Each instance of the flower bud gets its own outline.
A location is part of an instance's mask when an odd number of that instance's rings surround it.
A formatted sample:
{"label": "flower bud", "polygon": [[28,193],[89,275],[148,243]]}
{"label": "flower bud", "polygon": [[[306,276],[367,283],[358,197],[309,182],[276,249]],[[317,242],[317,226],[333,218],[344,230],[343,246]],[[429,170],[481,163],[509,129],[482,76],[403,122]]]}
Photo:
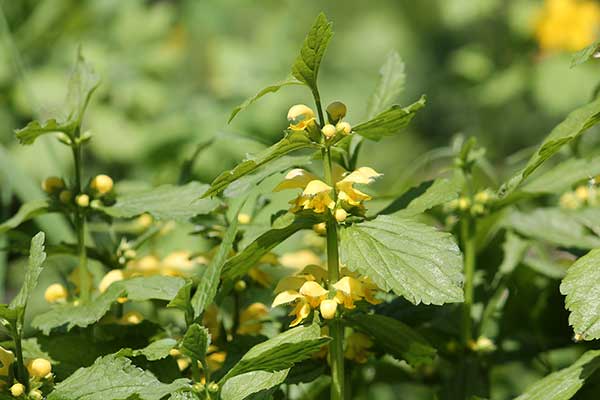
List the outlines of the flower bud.
{"label": "flower bud", "polygon": [[56,283],[49,285],[44,294],[45,300],[49,303],[53,303],[61,301],[66,300],[68,295],[66,288],[62,284]]}
{"label": "flower bud", "polygon": [[34,377],[42,378],[46,376],[50,373],[52,368],[51,363],[47,360],[43,358],[36,358],[29,362],[27,366],[27,369],[30,375]]}
{"label": "flower bud", "polygon": [[334,318],[336,313],[338,302],[333,299],[328,299],[321,301],[320,307],[320,311],[323,318],[328,320]]}
{"label": "flower bud", "polygon": [[188,368],[191,363],[190,359],[186,357],[182,357],[177,359],[176,362],[180,371],[183,371]]}
{"label": "flower bud", "polygon": [[15,384],[11,386],[10,391],[12,395],[12,396],[17,397],[21,396],[24,392],[25,391],[25,387],[23,384],[19,383],[15,383]]}
{"label": "flower bud", "polygon": [[235,283],[234,288],[236,292],[242,292],[246,289],[247,285],[245,281],[243,280],[239,280]]}
{"label": "flower bud", "polygon": [[578,186],[575,191],[575,196],[580,200],[585,202],[588,199],[589,195],[589,191],[587,187],[583,185],[579,186]]}
{"label": "flower bud", "polygon": [[108,193],[113,189],[114,184],[112,178],[107,175],[101,174],[93,178],[90,184],[90,187],[101,195]]}
{"label": "flower bud", "polygon": [[120,269],[114,269],[110,271],[103,277],[98,286],[99,291],[102,293],[106,291],[112,283],[123,280],[124,279],[124,275],[122,270]]}
{"label": "flower bud", "polygon": [[348,215],[348,213],[342,208],[338,208],[335,212],[335,219],[339,222],[344,222],[346,219]]}
{"label": "flower bud", "polygon": [[129,311],[123,315],[120,322],[125,325],[135,325],[140,324],[143,320],[144,319],[142,315],[142,314],[137,311]]}
{"label": "flower bud", "polygon": [[213,382],[211,382],[207,387],[209,392],[214,393],[218,392],[219,388],[219,385],[217,383]]}
{"label": "flower bud", "polygon": [[344,118],[347,112],[346,104],[336,101],[329,104],[326,109],[329,121],[333,124],[337,123],[339,121]]}
{"label": "flower bud", "polygon": [[239,213],[237,217],[238,221],[238,223],[243,224],[249,224],[251,220],[251,216],[245,213]]}
{"label": "flower bud", "polygon": [[338,132],[342,132],[345,135],[349,135],[352,131],[351,125],[347,122],[343,121],[344,122],[340,122],[336,125],[336,129]]}
{"label": "flower bud", "polygon": [[29,392],[29,398],[33,400],[42,400],[43,398],[43,396],[40,390],[36,389],[33,390]]}
{"label": "flower bud", "polygon": [[322,134],[328,139],[330,139],[335,136],[336,132],[336,127],[330,124],[326,124],[321,130]]}
{"label": "flower bud", "polygon": [[88,207],[90,203],[90,199],[88,195],[86,194],[81,194],[77,196],[76,196],[75,200],[77,205],[80,207],[84,208]]}
{"label": "flower bud", "polygon": [[315,120],[315,115],[313,110],[305,105],[299,104],[291,107],[288,113],[287,118],[290,123],[290,129],[295,130],[303,130],[308,127],[309,124]]}
{"label": "flower bud", "polygon": [[64,188],[65,188],[65,183],[61,178],[54,176],[45,179],[42,183],[42,190],[47,193],[50,194],[54,193]]}
{"label": "flower bud", "polygon": [[475,194],[474,198],[475,202],[484,204],[488,202],[491,198],[491,196],[489,192],[484,190],[485,191],[481,191]]}
{"label": "flower bud", "polygon": [[461,211],[465,211],[469,208],[471,204],[470,199],[469,199],[466,197],[461,197],[458,201],[458,207]]}
{"label": "flower bud", "polygon": [[68,190],[64,190],[60,192],[59,197],[60,202],[61,202],[64,204],[68,204],[71,202],[72,198],[72,192]]}

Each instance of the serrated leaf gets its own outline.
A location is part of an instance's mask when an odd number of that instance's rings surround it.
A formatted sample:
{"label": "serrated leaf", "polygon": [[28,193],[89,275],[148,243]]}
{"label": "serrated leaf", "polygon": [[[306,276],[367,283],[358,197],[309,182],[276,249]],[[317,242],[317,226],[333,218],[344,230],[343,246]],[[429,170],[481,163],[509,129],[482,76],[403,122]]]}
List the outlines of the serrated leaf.
{"label": "serrated leaf", "polygon": [[216,295],[223,267],[227,258],[233,247],[233,243],[237,233],[237,212],[236,216],[232,219],[216,254],[205,268],[203,268],[199,277],[197,289],[191,300],[191,305],[194,312],[194,318],[199,317],[208,305],[212,303]]}
{"label": "serrated leaf", "polygon": [[117,354],[118,356],[135,357],[140,356],[144,356],[148,361],[153,361],[165,358],[169,356],[169,352],[176,346],[177,342],[175,339],[169,338],[165,338],[163,339],[157,340],[151,343],[147,346],[143,348],[134,350],[129,348],[121,349]]}
{"label": "serrated leaf", "polygon": [[320,331],[320,326],[316,323],[312,323],[311,325],[295,327],[276,336],[251,348],[240,360],[220,381],[221,384],[235,376],[258,370],[272,372],[290,368],[295,363],[306,359],[316,352],[331,339],[327,337],[322,337]]}
{"label": "serrated leaf", "polygon": [[381,315],[373,314],[361,314],[357,315],[351,314],[348,317],[354,326],[359,328],[374,338],[377,345],[382,347],[388,353],[415,366],[432,363],[436,355],[437,351],[417,332],[405,324],[395,319]]}
{"label": "serrated leaf", "polygon": [[370,277],[382,290],[390,290],[415,304],[421,303],[438,305],[450,302],[459,302],[463,300],[462,281],[462,255],[457,245],[450,234],[439,231],[427,225],[408,219],[381,215],[373,220],[360,223],[341,229],[341,240],[340,249],[341,263],[351,270]]}
{"label": "serrated leaf", "polygon": [[47,400],[91,400],[124,399],[134,397],[144,400],[158,400],[170,393],[188,387],[189,383],[187,379],[178,379],[169,384],[161,383],[154,375],[131,364],[128,358],[109,355],[97,359],[92,366],[78,370],[69,377],[56,385],[54,390],[48,395]]}
{"label": "serrated leaf", "polygon": [[174,298],[168,303],[167,307],[180,309],[186,313],[193,314],[193,310],[190,303],[192,287],[193,287],[193,282],[189,279],[179,290]]}
{"label": "serrated leaf", "polygon": [[515,210],[511,212],[505,220],[504,225],[513,229],[522,235],[551,243],[560,246],[584,249],[589,249],[600,246],[600,237],[591,234],[586,227],[574,218],[567,211],[557,208],[539,208],[527,213]]}
{"label": "serrated leaf", "polygon": [[101,319],[108,311],[113,303],[120,297],[126,296],[132,301],[143,301],[152,299],[167,300],[173,299],[185,282],[182,278],[163,276],[154,276],[150,277],[138,277],[113,283],[106,291],[88,303],[76,305],[69,303],[56,306],[47,312],[36,316],[32,322],[32,326],[43,331],[47,335],[53,329],[65,325],[68,331],[76,326],[85,327]]}
{"label": "serrated leaf", "polygon": [[565,306],[570,312],[569,321],[570,325],[574,327],[575,333],[585,340],[600,339],[600,285],[597,284],[600,282],[600,249],[594,249],[570,266],[561,284],[560,288],[561,294],[566,295]]}
{"label": "serrated leaf", "polygon": [[597,41],[589,46],[573,54],[570,67],[572,68],[581,64],[585,63],[593,58],[597,58],[597,55],[600,50],[600,41]]}
{"label": "serrated leaf", "polygon": [[117,198],[117,202],[113,206],[107,207],[103,207],[100,209],[109,215],[118,218],[131,218],[146,213],[150,213],[155,219],[172,220],[185,222],[196,215],[207,214],[214,210],[220,203],[214,199],[199,199],[208,190],[208,185],[197,182],[191,182],[182,186],[165,185],[146,191],[128,194]]}
{"label": "serrated leaf", "polygon": [[292,168],[305,166],[311,162],[312,156],[284,156],[271,162],[258,170],[256,173],[248,174],[233,182],[225,189],[223,193],[225,197],[232,198],[241,197],[245,195],[267,178],[278,173],[283,173]]}
{"label": "serrated leaf", "polygon": [[406,107],[395,105],[377,115],[368,121],[353,127],[353,131],[366,138],[372,140],[377,141],[387,136],[393,135],[397,133],[403,128],[407,126],[414,117],[417,111],[423,108],[426,103],[426,97],[422,96],[418,101]]}
{"label": "serrated leaf", "polygon": [[292,75],[299,81],[310,87],[313,92],[317,92],[317,81],[319,68],[326,49],[333,34],[332,27],[332,23],[328,21],[324,13],[320,13],[317,17],[311,29],[305,39],[299,54],[292,68]]}
{"label": "serrated leaf", "polygon": [[393,104],[398,95],[403,91],[406,79],[405,66],[399,55],[396,51],[392,51],[388,55],[386,60],[379,71],[380,76],[374,93],[370,96],[367,108],[367,117],[372,118],[378,113],[380,113]]}
{"label": "serrated leaf", "polygon": [[412,217],[422,213],[432,208],[446,203],[457,198],[462,187],[462,180],[457,178],[451,179],[442,178],[437,180],[424,182],[417,187],[413,188],[405,193],[380,212],[378,214],[392,214],[399,217]]}
{"label": "serrated leaf", "polygon": [[570,189],[574,183],[585,180],[600,174],[600,157],[595,157],[590,159],[569,159],[564,161],[542,174],[533,178],[523,185],[521,190],[528,193],[549,193],[560,194]]}
{"label": "serrated leaf", "polygon": [[46,254],[44,251],[44,246],[45,236],[44,232],[40,232],[32,238],[27,267],[23,283],[19,292],[11,302],[9,306],[10,309],[15,310],[19,313],[25,309],[31,293],[37,285],[39,276],[43,268],[43,264],[46,259]]}
{"label": "serrated leaf", "polygon": [[49,206],[48,201],[44,200],[35,200],[23,204],[16,213],[9,219],[0,224],[0,233],[3,233],[9,230],[14,229],[20,225],[24,222],[37,216],[48,212]]}
{"label": "serrated leaf", "polygon": [[260,167],[293,151],[308,148],[317,148],[318,146],[310,141],[310,140],[303,132],[293,131],[287,133],[282,140],[261,152],[253,156],[249,156],[232,170],[226,171],[219,175],[212,183],[210,187],[202,196],[204,198],[218,194],[235,181],[246,175],[253,173]]}
{"label": "serrated leaf", "polygon": [[195,360],[199,360],[204,366],[206,363],[206,354],[211,341],[211,337],[208,329],[198,324],[191,324],[188,328],[179,346],[181,353]]}
{"label": "serrated leaf", "polygon": [[56,117],[43,122],[33,121],[28,123],[26,127],[15,131],[16,136],[20,143],[26,145],[33,144],[38,137],[45,134],[53,132],[63,132],[71,136],[76,128],[80,126],[86,109],[93,93],[100,83],[99,77],[94,72],[90,65],[85,61],[79,49],[76,63],[69,82],[66,102],[65,106],[66,114],[60,118]]}
{"label": "serrated leaf", "polygon": [[501,187],[498,193],[500,197],[505,197],[513,191],[539,167],[547,160],[555,154],[565,145],[569,143],[600,121],[600,97],[592,102],[570,113],[565,120],[555,127],[552,131],[546,138],[536,152],[530,159],[525,167],[514,175],[505,183]]}
{"label": "serrated leaf", "polygon": [[296,216],[292,222],[284,226],[272,229],[262,234],[240,252],[228,260],[223,267],[223,278],[232,280],[247,273],[249,269],[256,265],[262,257],[268,253],[279,244],[297,232],[303,229],[308,229],[322,220],[314,214],[302,214]]}
{"label": "serrated leaf", "polygon": [[283,370],[274,372],[258,371],[254,371],[233,377],[227,380],[223,386],[221,393],[221,400],[243,400],[255,393],[272,388],[284,382],[289,372],[289,368]]}
{"label": "serrated leaf", "polygon": [[287,86],[296,85],[301,85],[304,83],[292,78],[289,78],[283,81],[266,87],[262,89],[256,94],[252,97],[248,99],[238,106],[233,109],[229,117],[228,122],[229,123],[233,120],[238,113],[244,110],[253,103],[265,95],[270,93],[274,93],[283,87]]}
{"label": "serrated leaf", "polygon": [[526,391],[514,400],[567,400],[572,398],[584,384],[586,379],[594,373],[600,366],[600,350],[590,350],[585,353],[572,365],[559,371],[552,373],[528,387]]}

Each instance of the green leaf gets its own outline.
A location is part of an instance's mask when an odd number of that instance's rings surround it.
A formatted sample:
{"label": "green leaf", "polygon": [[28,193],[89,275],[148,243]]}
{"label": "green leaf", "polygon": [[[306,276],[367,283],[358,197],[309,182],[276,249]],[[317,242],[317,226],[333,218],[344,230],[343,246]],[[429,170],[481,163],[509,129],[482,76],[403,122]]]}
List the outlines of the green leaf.
{"label": "green leaf", "polygon": [[290,369],[285,369],[276,372],[256,371],[249,372],[241,375],[235,376],[226,381],[222,388],[221,395],[221,400],[243,400],[255,393],[272,388],[284,382]]}
{"label": "green leaf", "polygon": [[530,243],[511,231],[508,231],[506,235],[505,240],[502,246],[504,255],[502,262],[498,269],[497,280],[501,276],[511,274],[518,265],[522,262]]}
{"label": "green leaf", "polygon": [[341,229],[341,239],[340,250],[341,262],[351,270],[370,277],[383,290],[391,290],[415,304],[422,302],[426,304],[441,304],[449,302],[459,302],[463,300],[462,281],[462,256],[458,247],[450,234],[438,231],[432,227],[409,219],[381,215],[373,220],[360,223]]}
{"label": "green leaf", "polygon": [[442,178],[434,181],[425,182],[417,187],[410,190],[397,199],[378,214],[392,214],[399,217],[412,217],[422,213],[432,208],[446,203],[457,198],[462,187],[462,180],[457,178],[451,179]]}
{"label": "green leaf", "polygon": [[402,107],[398,105],[394,105],[385,111],[378,114],[368,121],[353,127],[353,131],[366,138],[377,141],[387,136],[393,135],[397,133],[403,128],[407,126],[413,118],[418,110],[422,109],[426,103],[426,97],[422,96],[418,101],[406,107]]}
{"label": "green leaf", "polygon": [[262,257],[268,253],[279,244],[297,232],[303,229],[309,229],[314,225],[322,221],[320,218],[313,214],[301,214],[295,216],[294,220],[287,225],[269,230],[261,235],[240,252],[228,260],[225,264],[223,270],[223,278],[232,280],[247,273],[249,269],[256,265]]}
{"label": "green leaf", "polygon": [[569,323],[574,328],[576,335],[586,340],[600,339],[600,287],[597,282],[600,282],[600,249],[594,249],[584,256],[578,259],[567,271],[566,275],[561,284],[560,289],[561,293],[566,296],[565,306],[571,312],[569,319]]}
{"label": "green leaf", "polygon": [[210,262],[202,271],[199,277],[197,289],[191,300],[191,305],[194,311],[194,318],[199,317],[208,305],[212,303],[216,295],[223,267],[227,258],[233,247],[233,243],[237,233],[237,212],[231,220],[230,224],[225,234],[217,252]]}
{"label": "green leaf", "polygon": [[237,180],[232,183],[225,189],[223,194],[227,197],[231,198],[242,197],[258,185],[267,178],[278,173],[283,173],[292,168],[304,166],[311,163],[312,156],[284,156],[269,163],[255,173],[246,175]]}
{"label": "green leaf", "polygon": [[172,300],[185,283],[182,278],[163,276],[153,276],[151,277],[138,277],[113,283],[106,291],[88,303],[76,305],[69,303],[56,306],[47,312],[36,316],[32,322],[32,326],[43,331],[46,335],[53,329],[67,324],[67,331],[76,326],[85,327],[101,319],[108,311],[113,303],[120,297],[126,296],[132,301],[143,301],[152,299],[165,300]]}
{"label": "green leaf", "polygon": [[18,212],[9,219],[4,222],[0,225],[0,233],[3,233],[9,230],[14,229],[24,222],[44,213],[48,212],[49,206],[48,201],[44,200],[36,200],[25,203],[19,208]]}
{"label": "green leaf", "polygon": [[67,113],[59,118],[54,118],[44,122],[33,121],[28,123],[26,127],[15,131],[16,136],[20,143],[26,145],[33,144],[38,137],[45,134],[53,132],[63,132],[70,135],[80,126],[86,109],[93,93],[100,83],[99,77],[94,73],[93,69],[85,60],[82,55],[81,50],[79,50],[76,63],[69,82],[65,108]]}
{"label": "green leaf", "polygon": [[600,238],[590,233],[586,227],[574,218],[567,212],[558,208],[540,208],[527,213],[514,210],[509,214],[504,223],[505,227],[510,227],[524,236],[541,240],[560,246],[584,249],[589,249],[600,246]]}
{"label": "green leaf", "polygon": [[570,113],[565,120],[555,127],[552,131],[546,138],[536,152],[530,159],[525,167],[520,171],[511,177],[508,182],[504,183],[498,192],[500,197],[505,197],[513,191],[539,167],[547,160],[555,154],[565,145],[569,143],[600,121],[600,97],[592,102]]}
{"label": "green leaf", "polygon": [[395,319],[381,315],[373,314],[351,314],[347,317],[354,325],[374,338],[377,345],[382,347],[386,352],[400,359],[404,359],[411,365],[416,366],[432,363],[436,355],[436,349],[431,346],[420,334],[405,324]]}
{"label": "green leaf", "polygon": [[100,208],[107,214],[118,218],[131,218],[147,212],[157,219],[172,220],[185,222],[196,215],[203,214],[207,214],[214,210],[219,204],[218,200],[210,199],[198,199],[208,190],[208,185],[197,182],[191,182],[182,186],[165,185],[146,191],[128,194],[117,198],[117,202],[113,206]]}
{"label": "green leaf", "polygon": [[193,287],[193,282],[189,279],[179,290],[174,298],[168,303],[167,307],[172,308],[176,308],[181,310],[190,315],[193,315],[193,310],[190,303],[192,287]]}
{"label": "green leaf", "polygon": [[330,40],[333,34],[332,27],[332,23],[328,21],[324,13],[320,13],[316,19],[311,29],[305,39],[299,54],[292,68],[292,75],[299,81],[310,87],[313,92],[317,92],[317,80],[319,68],[324,54]]}
{"label": "green leaf", "polygon": [[253,173],[260,167],[293,151],[308,148],[318,148],[316,144],[312,143],[305,133],[296,131],[292,131],[287,133],[283,139],[270,147],[255,155],[249,156],[232,170],[223,172],[212,183],[210,187],[201,197],[207,197],[212,196],[221,192],[232,183],[246,175]]}
{"label": "green leaf", "polygon": [[69,377],[56,385],[54,390],[48,395],[47,400],[91,400],[124,399],[134,397],[144,400],[159,400],[168,394],[189,386],[188,379],[178,379],[169,384],[162,383],[149,372],[132,365],[130,359],[113,355],[109,355],[97,359],[92,366],[78,370]]}
{"label": "green leaf", "polygon": [[189,326],[179,346],[181,353],[195,360],[199,360],[204,366],[206,363],[206,354],[211,341],[211,337],[208,329],[196,323]]}
{"label": "green leaf", "polygon": [[596,54],[600,51],[600,41],[597,41],[589,46],[577,52],[572,56],[571,63],[571,68],[575,67],[588,61],[592,59],[592,58],[596,58]]}
{"label": "green leaf", "polygon": [[553,373],[538,381],[529,387],[525,392],[514,400],[567,400],[572,398],[583,385],[586,379],[594,373],[600,366],[600,350],[590,350],[585,353],[572,365],[559,371]]}
{"label": "green leaf", "polygon": [[177,342],[175,339],[169,338],[165,338],[163,339],[157,340],[151,343],[147,346],[141,349],[134,350],[127,348],[121,350],[115,355],[122,356],[131,357],[144,356],[148,361],[153,361],[165,358],[168,356],[170,351],[176,346]]}
{"label": "green leaf", "polygon": [[380,76],[375,90],[369,99],[367,110],[367,117],[372,118],[378,113],[382,112],[387,108],[391,106],[400,93],[403,91],[406,79],[405,66],[399,55],[396,51],[392,51],[388,55],[386,60],[379,71]]}
{"label": "green leaf", "polygon": [[311,325],[295,327],[276,336],[251,348],[240,360],[221,380],[220,384],[235,376],[258,370],[272,372],[286,369],[292,367],[294,363],[307,359],[329,341],[331,338],[321,336],[319,323],[312,323]]}
{"label": "green leaf", "polygon": [[266,87],[260,90],[257,94],[243,102],[243,103],[233,109],[229,117],[228,122],[229,124],[239,112],[245,110],[249,106],[262,97],[267,94],[276,92],[283,87],[287,86],[296,85],[302,85],[303,83],[293,78],[289,78],[283,81]]}
{"label": "green leaf", "polygon": [[43,264],[46,259],[46,254],[44,251],[44,244],[45,236],[44,232],[40,232],[32,238],[27,268],[25,275],[24,281],[20,290],[16,297],[10,303],[9,308],[18,312],[20,312],[25,309],[31,293],[37,284],[39,276],[43,268]]}
{"label": "green leaf", "polygon": [[572,185],[578,182],[600,174],[600,157],[595,157],[590,159],[576,159],[574,158],[566,160],[542,174],[531,179],[526,184],[522,186],[521,190],[528,193],[549,193],[560,194],[571,189]]}

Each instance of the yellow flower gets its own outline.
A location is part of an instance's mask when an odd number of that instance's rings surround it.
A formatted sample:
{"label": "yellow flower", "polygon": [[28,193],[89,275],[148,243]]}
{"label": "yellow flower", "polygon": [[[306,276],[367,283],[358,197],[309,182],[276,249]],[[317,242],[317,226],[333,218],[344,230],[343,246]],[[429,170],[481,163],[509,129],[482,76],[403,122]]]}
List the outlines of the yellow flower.
{"label": "yellow flower", "polygon": [[339,222],[344,222],[346,219],[348,215],[347,211],[342,208],[338,208],[337,210],[336,208],[334,215],[335,215],[335,219]]}
{"label": "yellow flower", "polygon": [[34,389],[29,392],[29,398],[32,400],[43,400],[43,396],[41,391],[38,389]]}
{"label": "yellow flower", "polygon": [[66,288],[61,284],[55,283],[50,285],[49,285],[44,294],[44,297],[47,302],[50,303],[60,302],[66,300],[68,295]]}
{"label": "yellow flower", "polygon": [[161,265],[158,257],[152,255],[148,255],[135,260],[131,260],[127,265],[127,272],[134,276],[140,275],[145,276],[149,276],[157,274],[160,272]]}
{"label": "yellow flower", "polygon": [[282,305],[293,303],[295,304],[294,309],[288,315],[295,315],[295,319],[291,322],[290,327],[296,326],[306,318],[308,317],[311,311],[311,307],[306,297],[294,290],[287,290],[278,294],[275,298],[272,304],[272,307],[276,307]]}
{"label": "yellow flower", "polygon": [[239,213],[237,217],[238,223],[243,224],[249,224],[251,220],[251,216],[249,214],[243,213]]}
{"label": "yellow flower", "polygon": [[75,199],[76,204],[80,207],[85,208],[89,206],[90,200],[89,196],[86,194],[79,194],[81,195],[77,195]]}
{"label": "yellow flower", "polygon": [[575,209],[579,208],[582,204],[581,200],[573,193],[571,192],[566,192],[560,197],[559,202],[561,208],[568,209]]}
{"label": "yellow flower", "polygon": [[352,131],[351,125],[347,122],[343,121],[344,122],[339,122],[336,126],[336,131],[339,132],[340,132],[345,135],[349,135]]}
{"label": "yellow flower", "polygon": [[338,191],[338,198],[352,206],[359,206],[363,201],[370,200],[370,196],[353,187],[354,184],[369,184],[373,182],[375,178],[379,177],[383,174],[378,174],[375,170],[369,167],[361,167],[347,175],[336,184]]}
{"label": "yellow flower", "polygon": [[290,123],[289,128],[293,130],[303,130],[308,127],[311,123],[315,121],[315,115],[313,110],[305,105],[299,104],[291,107],[288,112],[287,118]]}
{"label": "yellow flower", "polygon": [[369,303],[374,305],[382,303],[382,300],[375,298],[375,294],[381,291],[381,289],[371,281],[371,279],[367,277],[362,277],[360,280],[363,286],[364,298]]}
{"label": "yellow flower", "polygon": [[368,359],[370,352],[367,350],[372,347],[373,343],[370,338],[366,335],[362,333],[358,332],[354,332],[346,338],[346,348],[344,354],[347,359],[353,360],[358,363],[365,363]]}
{"label": "yellow flower", "polygon": [[208,260],[203,257],[199,257],[191,258],[191,253],[187,251],[177,251],[171,253],[161,261],[161,272],[163,275],[176,276],[187,276],[191,275],[198,264],[208,264]]}
{"label": "yellow flower", "polygon": [[492,199],[492,197],[491,193],[487,190],[482,190],[484,191],[477,192],[474,197],[475,202],[484,204],[488,202]]}
{"label": "yellow flower", "polygon": [[47,193],[50,194],[57,192],[57,191],[65,188],[65,182],[61,178],[54,176],[53,176],[46,178],[42,183],[42,190]]}
{"label": "yellow flower", "polygon": [[258,334],[262,328],[261,319],[265,318],[268,314],[268,310],[267,306],[259,302],[257,302],[250,305],[240,313],[239,322],[239,327],[237,333],[243,335],[254,334]]}
{"label": "yellow flower", "polygon": [[129,311],[122,316],[120,320],[116,321],[120,325],[137,325],[141,323],[144,319],[143,315],[140,312],[136,311]]}
{"label": "yellow flower", "polygon": [[588,187],[584,185],[579,185],[575,190],[575,196],[580,200],[583,202],[587,201],[589,197],[590,193],[590,191]]}
{"label": "yellow flower", "polygon": [[561,50],[573,51],[578,50],[590,44],[596,39],[600,25],[600,6],[597,2],[589,0],[546,0],[536,24],[536,37],[542,50],[552,51]]}
{"label": "yellow flower", "polygon": [[328,139],[332,138],[337,132],[336,127],[330,124],[326,124],[321,130],[322,134]]}
{"label": "yellow flower", "polygon": [[320,258],[313,251],[307,250],[301,250],[295,252],[285,253],[281,256],[279,260],[280,264],[285,267],[292,268],[298,270],[306,265],[313,264],[320,264],[321,262]]}
{"label": "yellow flower", "polygon": [[27,365],[27,369],[30,376],[41,378],[45,377],[50,373],[52,368],[51,363],[47,360],[43,358],[37,358],[30,361]]}
{"label": "yellow flower", "polygon": [[[13,362],[15,358],[13,353],[9,350],[7,350],[0,346],[0,377],[8,377],[9,375],[10,367]],[[0,387],[2,384],[2,380],[0,380]]]}
{"label": "yellow flower", "polygon": [[17,397],[22,396],[25,390],[25,386],[23,384],[19,383],[15,383],[15,384],[11,386],[10,391],[12,396],[15,397]]}
{"label": "yellow flower", "polygon": [[207,357],[207,361],[208,367],[211,371],[215,371],[221,368],[226,358],[227,353],[224,351],[217,351],[218,349],[215,345],[210,345],[208,349],[209,353]]}
{"label": "yellow flower", "polygon": [[302,169],[293,169],[287,174],[282,182],[274,188],[274,192],[289,189],[303,189],[301,195],[291,202],[293,206],[291,210],[293,212],[299,211],[303,209],[311,209],[317,213],[323,213],[327,209],[334,209],[335,203],[331,197],[332,191],[332,187],[321,181],[314,175]]}
{"label": "yellow flower", "polygon": [[114,184],[112,179],[109,175],[100,174],[93,178],[90,183],[90,187],[101,195],[108,193],[113,189]]}
{"label": "yellow flower", "polygon": [[328,293],[328,291],[321,286],[321,285],[314,281],[309,280],[304,283],[300,288],[299,293],[305,297],[312,308],[316,308],[320,305],[321,301],[325,299]]}
{"label": "yellow flower", "polygon": [[118,269],[114,269],[110,271],[103,277],[98,286],[99,291],[102,293],[106,291],[112,283],[123,280],[124,279],[124,275],[123,270]]}
{"label": "yellow flower", "polygon": [[345,276],[338,281],[333,286],[336,290],[335,300],[340,304],[343,304],[346,309],[351,309],[355,308],[354,302],[362,299],[365,295],[362,283],[359,280],[349,276]]}
{"label": "yellow flower", "polygon": [[333,319],[335,316],[338,304],[336,300],[332,299],[326,299],[321,302],[320,307],[321,315],[322,315],[324,319]]}

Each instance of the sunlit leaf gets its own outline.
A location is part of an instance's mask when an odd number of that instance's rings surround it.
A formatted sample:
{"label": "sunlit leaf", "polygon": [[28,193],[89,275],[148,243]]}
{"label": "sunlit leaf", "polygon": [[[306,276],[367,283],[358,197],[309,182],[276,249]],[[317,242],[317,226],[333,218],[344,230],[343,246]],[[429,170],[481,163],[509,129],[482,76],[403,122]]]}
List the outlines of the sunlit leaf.
{"label": "sunlit leaf", "polygon": [[206,365],[206,354],[211,341],[210,333],[207,328],[203,327],[198,324],[191,324],[188,328],[179,346],[181,353],[189,357],[193,360],[197,360],[201,361],[203,365]]}
{"label": "sunlit leaf", "polygon": [[406,79],[405,66],[399,55],[396,51],[392,51],[388,55],[386,60],[379,71],[380,77],[374,92],[370,97],[367,108],[367,117],[372,118],[376,115],[392,105],[399,94],[403,91]]}
{"label": "sunlit leaf", "polygon": [[251,395],[271,388],[283,383],[289,372],[289,368],[275,372],[259,371],[253,371],[233,377],[227,380],[223,386],[221,393],[221,398],[224,400],[243,400],[247,398]]}
{"label": "sunlit leaf", "polygon": [[397,105],[391,107],[385,111],[381,112],[368,121],[357,125],[353,127],[353,131],[366,138],[377,141],[387,136],[393,135],[397,133],[403,128],[407,126],[414,117],[417,111],[423,108],[426,103],[426,97],[422,96],[418,101],[408,106],[404,107]]}
{"label": "sunlit leaf", "polygon": [[170,351],[176,346],[177,342],[175,339],[169,338],[165,338],[163,339],[157,340],[151,343],[147,346],[143,348],[134,350],[129,348],[123,349],[116,354],[120,356],[132,357],[143,356],[150,361],[153,361],[165,358],[168,356]]}
{"label": "sunlit leaf", "polygon": [[540,175],[531,178],[527,183],[522,186],[520,190],[529,193],[553,193],[560,194],[571,189],[574,183],[589,179],[600,174],[600,157],[595,157],[590,159],[584,158],[581,159],[573,158],[566,160]]}
{"label": "sunlit leaf", "polygon": [[3,233],[9,230],[14,229],[24,222],[44,213],[48,212],[49,206],[48,201],[44,200],[37,200],[25,203],[19,208],[17,213],[7,220],[0,224],[0,233]]}

